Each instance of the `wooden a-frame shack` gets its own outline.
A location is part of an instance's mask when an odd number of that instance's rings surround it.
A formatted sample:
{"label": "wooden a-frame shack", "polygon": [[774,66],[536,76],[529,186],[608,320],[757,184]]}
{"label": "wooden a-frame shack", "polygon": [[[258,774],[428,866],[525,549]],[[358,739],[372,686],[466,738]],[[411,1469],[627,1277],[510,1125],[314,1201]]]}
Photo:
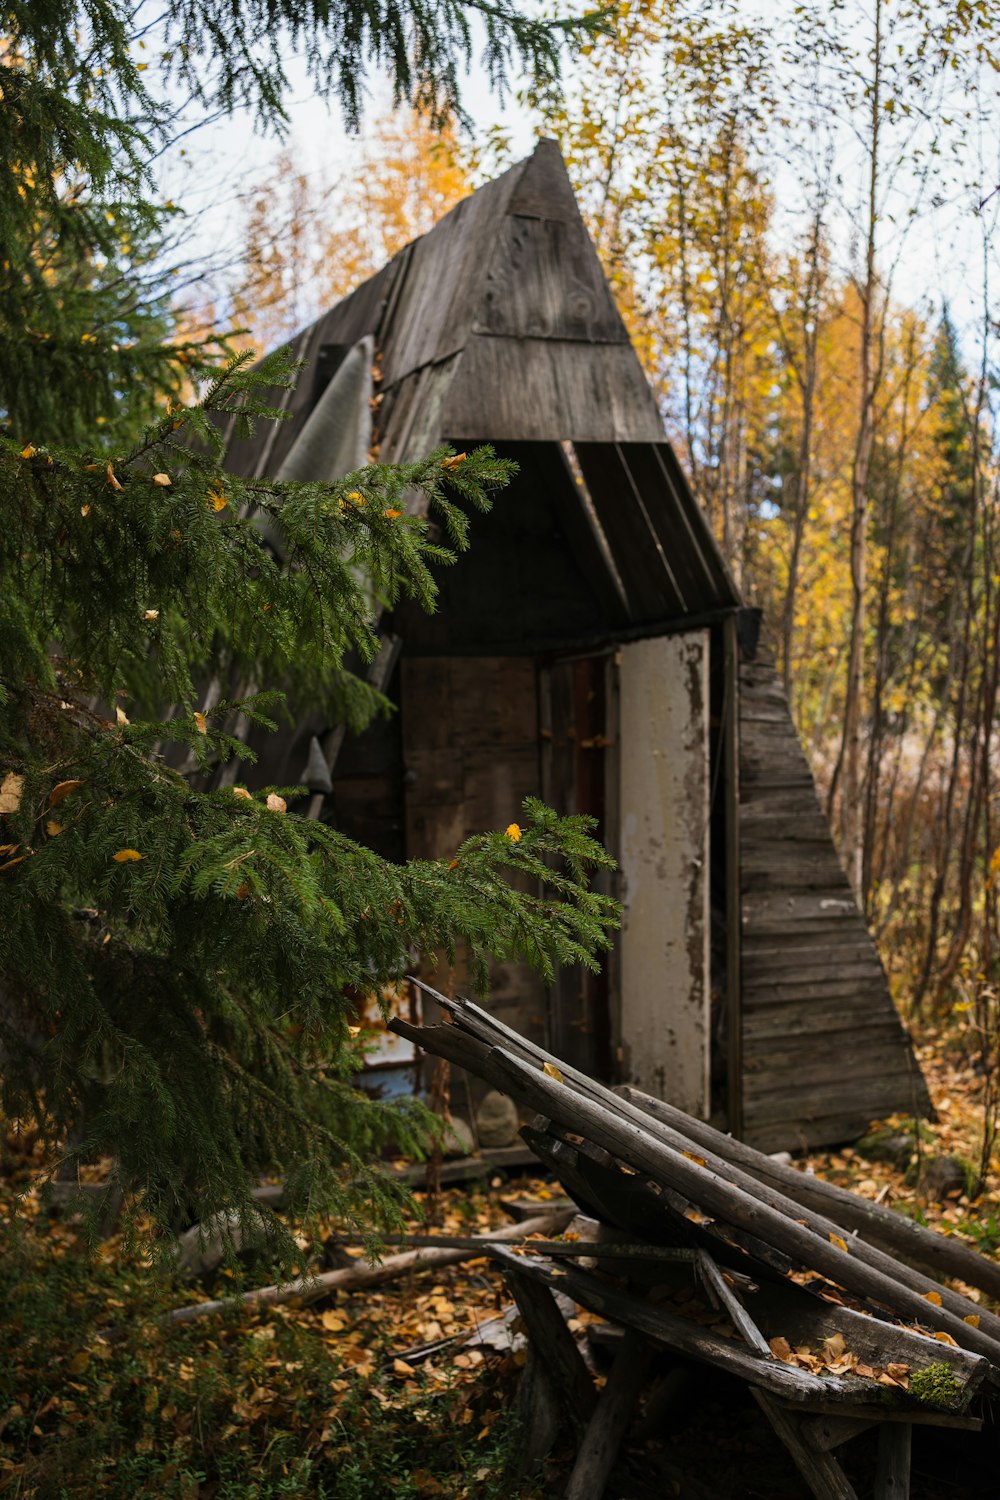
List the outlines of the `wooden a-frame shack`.
{"label": "wooden a-frame shack", "polygon": [[489,1004],[503,1020],[597,1078],[629,1081],[768,1150],[848,1140],[891,1111],[926,1112],[929,1100],[864,921],[841,869],[778,675],[756,651],[757,613],[746,608],[680,467],[582,221],[557,146],[543,140],[531,157],[473,194],[294,341],[305,368],[288,403],[291,420],[229,446],[228,468],[242,474],[333,480],[365,462],[374,446],[384,462],[414,460],[446,440],[462,451],[487,441],[519,463],[519,475],[488,515],[473,517],[471,550],[440,576],[439,610],[430,618],[408,604],[382,619],[383,649],[371,672],[399,712],[356,738],[315,717],[260,746],[257,781],[311,786],[311,811],[390,858],[448,856],[467,834],[516,821],[523,797],[536,794],[561,811],[591,812],[619,865],[615,888],[624,905],[624,929],[600,977],[565,971],[550,991],[524,966],[495,966]]}

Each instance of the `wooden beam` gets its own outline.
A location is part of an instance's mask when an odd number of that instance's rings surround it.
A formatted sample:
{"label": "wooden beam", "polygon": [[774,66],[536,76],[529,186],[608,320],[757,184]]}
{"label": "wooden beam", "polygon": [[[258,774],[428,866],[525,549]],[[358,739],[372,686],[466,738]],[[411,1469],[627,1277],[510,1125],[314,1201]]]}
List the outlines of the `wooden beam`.
{"label": "wooden beam", "polygon": [[647,1373],[650,1356],[649,1345],[639,1336],[629,1331],[624,1339],[585,1433],[565,1493],[565,1500],[601,1500]]}
{"label": "wooden beam", "polygon": [[841,1469],[835,1457],[823,1450],[813,1448],[803,1437],[796,1417],[763,1391],[750,1387],[752,1394],[799,1471],[816,1500],[858,1500],[856,1492]]}
{"label": "wooden beam", "polygon": [[880,1429],[874,1500],[909,1500],[910,1490],[911,1450],[912,1428],[909,1424],[884,1424]]}
{"label": "wooden beam", "polygon": [[597,1399],[594,1385],[575,1341],[548,1287],[520,1273],[508,1260],[504,1260],[506,1279],[524,1323],[531,1346],[539,1357],[573,1424],[579,1428],[584,1427],[594,1410]]}

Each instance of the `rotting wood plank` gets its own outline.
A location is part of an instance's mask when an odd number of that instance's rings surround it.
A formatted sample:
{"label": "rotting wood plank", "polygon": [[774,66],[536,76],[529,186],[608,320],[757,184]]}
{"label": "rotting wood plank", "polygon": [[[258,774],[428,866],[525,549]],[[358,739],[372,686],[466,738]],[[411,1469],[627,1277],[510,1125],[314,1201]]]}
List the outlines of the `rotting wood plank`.
{"label": "rotting wood plank", "polygon": [[[512,1084],[519,1100],[553,1118],[566,1114],[573,1130],[586,1132],[592,1144],[613,1150],[638,1174],[648,1173],[671,1191],[692,1195],[704,1212],[720,1214],[726,1223],[756,1235],[767,1234],[775,1247],[865,1298],[873,1298],[902,1316],[926,1321],[931,1315],[927,1292],[940,1299],[932,1316],[938,1330],[948,1332],[960,1347],[994,1360],[1000,1350],[1000,1341],[964,1320],[967,1314],[981,1315],[978,1305],[912,1270],[865,1242],[857,1241],[850,1255],[839,1249],[841,1229],[823,1214],[816,1214],[779,1192],[770,1192],[747,1172],[707,1148],[704,1157],[692,1157],[688,1149],[690,1137],[666,1124],[662,1116],[629,1102],[569,1067],[561,1072],[544,1049],[512,1033],[471,1001],[458,1002],[432,992],[457,1023],[423,1035],[426,1046],[445,1055],[467,1047],[477,1071],[500,1087]],[[394,1022],[391,1028],[420,1039],[420,1031]],[[547,1061],[564,1081],[538,1071]],[[509,1048],[488,1045],[499,1036],[509,1042]]]}
{"label": "rotting wood plank", "polygon": [[[790,1128],[809,1125],[834,1114],[838,1106],[843,1107],[844,1092],[843,1075],[831,1071],[828,1081],[799,1091],[783,1090],[779,1086],[773,1091],[759,1094],[752,1089],[745,1091],[745,1114],[748,1127],[765,1121],[772,1126],[783,1122]],[[863,1118],[866,1124],[891,1112],[896,1107],[910,1080],[901,1068],[891,1073],[851,1082],[851,1101],[855,1116]],[[845,1061],[840,1064],[844,1072],[851,1076],[850,1064]]]}
{"label": "rotting wood plank", "polygon": [[514,1265],[524,1273],[557,1287],[579,1304],[630,1329],[659,1344],[726,1371],[791,1402],[828,1401],[847,1395],[843,1382],[833,1376],[821,1378],[777,1360],[765,1360],[736,1340],[724,1338],[658,1305],[619,1289],[612,1283],[571,1266],[557,1267],[559,1275],[541,1261],[511,1255],[498,1246],[493,1257],[505,1265]]}
{"label": "rotting wood plank", "polygon": [[565,1492],[565,1500],[601,1500],[647,1373],[651,1351],[647,1341],[628,1331],[616,1356],[606,1384],[599,1397],[596,1408],[583,1436]]}
{"label": "rotting wood plank", "polygon": [[[946,1276],[956,1277],[1000,1300],[1000,1265],[952,1237],[943,1235],[897,1213],[812,1174],[778,1162],[704,1122],[691,1120],[669,1105],[626,1085],[617,1092],[652,1117],[685,1129],[695,1143],[702,1144],[799,1202],[832,1218],[849,1230],[858,1229],[865,1238],[938,1280]],[[979,1315],[983,1323],[1000,1336],[1000,1319],[984,1308]]]}
{"label": "rotting wood plank", "polygon": [[507,1282],[526,1328],[532,1346],[541,1360],[572,1424],[579,1429],[585,1428],[596,1406],[597,1398],[594,1386],[575,1341],[554,1299],[551,1289],[505,1262]]}

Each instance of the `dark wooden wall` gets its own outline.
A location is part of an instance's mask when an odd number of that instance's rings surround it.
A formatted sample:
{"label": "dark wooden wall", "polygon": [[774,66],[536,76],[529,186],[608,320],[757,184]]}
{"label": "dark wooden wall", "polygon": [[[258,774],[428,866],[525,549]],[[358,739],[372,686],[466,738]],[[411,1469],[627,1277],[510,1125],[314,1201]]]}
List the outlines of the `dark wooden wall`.
{"label": "dark wooden wall", "polygon": [[930,1107],[926,1087],[893,1004],[879,957],[837,856],[806,758],[798,741],[784,689],[773,666],[758,660],[740,668],[740,810],[742,965],[743,1136],[764,1151],[844,1141],[862,1133],[873,1120],[897,1111],[925,1113]]}
{"label": "dark wooden wall", "polygon": [[[410,858],[448,858],[466,837],[520,821],[522,800],[541,791],[535,664],[530,658],[403,658],[401,720],[405,789],[406,854]],[[524,1035],[542,1043],[547,1003],[544,984],[526,963],[493,962],[488,1007]],[[451,992],[470,993],[467,969],[461,958],[451,974],[443,972],[429,981]]]}

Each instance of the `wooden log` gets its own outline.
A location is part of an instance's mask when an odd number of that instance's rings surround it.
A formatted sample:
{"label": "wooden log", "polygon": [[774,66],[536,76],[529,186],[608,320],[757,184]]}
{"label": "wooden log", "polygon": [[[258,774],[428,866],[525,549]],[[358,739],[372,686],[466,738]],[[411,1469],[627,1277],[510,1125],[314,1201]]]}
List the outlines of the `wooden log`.
{"label": "wooden log", "polygon": [[565,1500],[601,1500],[647,1373],[650,1351],[647,1342],[631,1332],[626,1335],[584,1435],[565,1492]]}
{"label": "wooden log", "polygon": [[594,1410],[597,1398],[594,1386],[583,1359],[549,1288],[514,1269],[511,1261],[505,1260],[505,1277],[524,1323],[531,1346],[545,1368],[550,1381],[574,1426],[584,1428]]}
{"label": "wooden log", "polygon": [[[1000,1264],[981,1255],[959,1241],[947,1237],[831,1183],[784,1165],[701,1122],[686,1116],[668,1104],[625,1085],[619,1094],[655,1119],[684,1131],[695,1141],[807,1208],[830,1215],[849,1230],[855,1230],[867,1241],[936,1277],[953,1276],[1000,1300]],[[980,1315],[980,1325],[1000,1337],[1000,1318],[978,1307],[971,1310]],[[967,1306],[961,1316],[969,1314]]]}
{"label": "wooden log", "polygon": [[[962,1346],[1000,1364],[1000,1343],[943,1306],[927,1302],[924,1292],[896,1278],[897,1265],[891,1258],[858,1240],[849,1250],[841,1227],[762,1185],[746,1173],[711,1154],[695,1159],[685,1138],[661,1125],[655,1136],[638,1110],[639,1123],[573,1091],[566,1083],[539,1072],[501,1048],[495,1048],[495,1063],[508,1078],[508,1091],[571,1130],[581,1132],[632,1167],[672,1186],[704,1210],[767,1241],[808,1269],[815,1270],[862,1298],[870,1299],[899,1315],[949,1333]],[[943,1291],[928,1281],[925,1286],[943,1299]],[[909,1281],[925,1281],[911,1271]]]}
{"label": "wooden log", "polygon": [[353,1266],[310,1277],[299,1277],[287,1283],[258,1288],[235,1297],[202,1302],[174,1308],[165,1320],[172,1323],[186,1323],[218,1313],[239,1308],[278,1306],[293,1301],[304,1304],[319,1300],[336,1291],[356,1290],[385,1284],[407,1274],[457,1263],[487,1254],[487,1242],[516,1240],[532,1233],[558,1233],[572,1217],[570,1210],[555,1214],[547,1213],[515,1225],[507,1226],[481,1237],[473,1237],[474,1247],[414,1249],[389,1258],[375,1266],[362,1258]]}
{"label": "wooden log", "polygon": [[832,1454],[821,1449],[816,1449],[806,1442],[800,1431],[796,1417],[762,1391],[751,1387],[752,1394],[799,1471],[816,1500],[857,1500],[857,1494]]}
{"label": "wooden log", "polygon": [[909,1500],[910,1492],[911,1449],[912,1429],[910,1424],[885,1424],[880,1429],[874,1496],[874,1500]]}

